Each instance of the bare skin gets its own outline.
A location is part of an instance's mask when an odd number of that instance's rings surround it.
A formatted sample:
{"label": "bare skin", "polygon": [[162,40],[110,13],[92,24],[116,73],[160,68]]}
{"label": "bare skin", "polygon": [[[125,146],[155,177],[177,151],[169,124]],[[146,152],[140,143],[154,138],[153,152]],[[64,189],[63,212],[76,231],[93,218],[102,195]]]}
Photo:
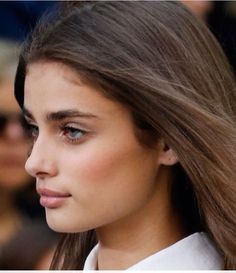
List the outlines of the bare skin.
{"label": "bare skin", "polygon": [[[96,230],[100,244],[98,258],[98,269],[125,269],[153,253],[170,245],[184,237],[184,231],[179,217],[171,206],[169,190],[171,181],[171,166],[178,162],[178,158],[171,148],[167,149],[163,140],[157,141],[155,148],[149,149],[140,144],[134,132],[134,125],[129,111],[122,105],[106,98],[93,87],[88,86],[80,81],[77,74],[69,68],[61,64],[50,62],[39,62],[30,65],[26,76],[24,105],[26,118],[31,126],[34,143],[32,152],[26,163],[26,170],[37,179],[37,189],[41,197],[41,204],[45,207],[47,222],[52,229],[62,232],[80,232],[91,229]],[[59,193],[63,197],[56,197],[52,191]],[[75,116],[70,114],[79,111]],[[49,193],[49,197],[44,195]]]}
{"label": "bare skin", "polygon": [[[97,233],[99,240],[98,269],[101,270],[110,270],[114,268],[118,270],[122,270],[126,269],[147,257],[171,245],[186,236],[186,232],[183,228],[178,214],[176,214],[170,204],[168,187],[163,187],[158,191],[142,210],[139,210],[137,214],[130,216],[119,223],[98,229]],[[169,172],[168,168],[164,167],[159,172],[160,176],[158,181],[168,182],[167,177]]]}

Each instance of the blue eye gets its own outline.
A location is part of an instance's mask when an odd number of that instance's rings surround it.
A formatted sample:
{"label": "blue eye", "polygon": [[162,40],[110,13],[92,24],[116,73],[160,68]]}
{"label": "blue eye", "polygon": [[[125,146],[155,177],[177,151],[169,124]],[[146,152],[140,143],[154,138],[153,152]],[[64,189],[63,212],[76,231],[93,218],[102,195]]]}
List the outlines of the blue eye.
{"label": "blue eye", "polygon": [[80,139],[85,133],[85,131],[80,130],[80,129],[68,126],[67,126],[63,128],[63,135],[70,141],[76,141]]}

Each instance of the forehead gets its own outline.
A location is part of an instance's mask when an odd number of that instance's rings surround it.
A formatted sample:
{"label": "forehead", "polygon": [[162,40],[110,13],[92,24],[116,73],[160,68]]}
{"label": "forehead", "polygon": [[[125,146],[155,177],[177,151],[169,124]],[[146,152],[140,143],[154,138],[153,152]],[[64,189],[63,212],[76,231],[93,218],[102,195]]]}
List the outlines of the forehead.
{"label": "forehead", "polygon": [[1,81],[0,82],[0,111],[9,112],[19,112],[20,110],[19,106],[18,105],[14,96],[14,79],[9,77],[10,78],[6,78]]}
{"label": "forehead", "polygon": [[78,74],[68,67],[62,64],[53,62],[37,62],[29,65],[26,76],[25,85],[24,107],[34,113],[34,111],[52,111],[54,112],[66,109],[78,109],[79,111],[92,112],[100,116],[109,114],[109,115],[123,111],[127,112],[124,106],[119,103],[106,98],[96,87],[92,87],[82,82]]}
{"label": "forehead", "polygon": [[50,88],[51,83],[60,82],[60,84],[62,84],[66,82],[68,83],[80,85],[81,83],[79,76],[75,71],[68,66],[62,63],[54,61],[39,61],[29,64],[27,67],[25,85],[26,90],[28,86],[32,84],[31,80],[35,81],[39,81],[45,79],[46,77],[49,78],[51,77],[51,81],[47,83]]}

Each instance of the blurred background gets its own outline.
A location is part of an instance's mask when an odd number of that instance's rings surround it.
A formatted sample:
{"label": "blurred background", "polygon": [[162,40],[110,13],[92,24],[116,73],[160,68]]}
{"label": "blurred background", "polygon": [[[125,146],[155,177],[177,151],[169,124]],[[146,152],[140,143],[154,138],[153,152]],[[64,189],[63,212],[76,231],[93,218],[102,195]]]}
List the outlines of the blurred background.
{"label": "blurred background", "polygon": [[4,1],[0,3],[0,270],[21,270],[48,269],[51,261],[54,250],[58,240],[59,235],[50,230],[47,225],[45,219],[44,210],[39,204],[39,197],[36,193],[34,179],[29,176],[25,171],[24,166],[30,146],[29,140],[25,128],[25,124],[19,108],[14,97],[14,78],[21,44],[42,14],[48,10],[52,10],[57,3],[53,2],[21,1]]}
{"label": "blurred background", "polygon": [[[39,198],[36,193],[34,180],[25,173],[24,165],[29,147],[29,143],[27,134],[24,129],[24,122],[19,108],[14,98],[14,77],[18,59],[21,44],[27,35],[32,29],[43,13],[55,10],[60,3],[56,1],[0,1],[0,270],[23,270],[48,269],[59,237],[59,235],[49,229],[45,220],[44,210],[39,204]],[[236,2],[232,1],[182,1],[194,14],[208,26],[222,46],[236,75]]]}
{"label": "blurred background", "polygon": [[206,23],[217,39],[223,48],[226,55],[236,75],[236,56],[235,52],[236,48],[236,1],[182,1],[196,16],[200,18]]}

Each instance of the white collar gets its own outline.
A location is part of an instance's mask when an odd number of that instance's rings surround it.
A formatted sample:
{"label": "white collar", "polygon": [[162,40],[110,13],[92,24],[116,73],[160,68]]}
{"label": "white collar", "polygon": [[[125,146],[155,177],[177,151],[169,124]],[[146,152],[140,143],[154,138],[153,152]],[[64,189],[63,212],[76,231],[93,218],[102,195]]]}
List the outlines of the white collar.
{"label": "white collar", "polygon": [[[134,265],[128,268],[127,270],[218,270],[222,269],[223,265],[223,260],[213,243],[207,235],[206,233],[201,232],[197,232],[156,253],[140,261]],[[99,244],[97,244],[92,250],[85,261],[84,270],[96,270],[97,264],[97,260]]]}

